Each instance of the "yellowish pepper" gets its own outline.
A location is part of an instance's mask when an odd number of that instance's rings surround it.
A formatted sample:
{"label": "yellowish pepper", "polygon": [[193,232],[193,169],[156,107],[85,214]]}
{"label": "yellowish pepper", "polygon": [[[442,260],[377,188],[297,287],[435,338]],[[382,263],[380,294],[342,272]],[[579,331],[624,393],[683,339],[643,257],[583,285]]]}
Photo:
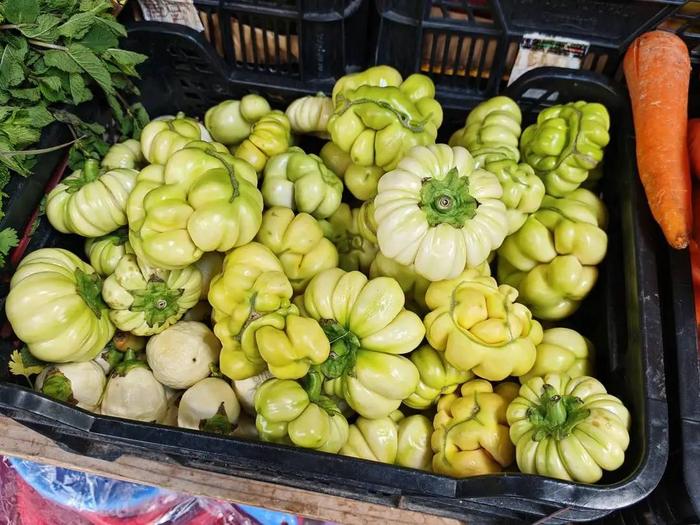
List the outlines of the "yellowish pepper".
{"label": "yellowish pepper", "polygon": [[437,350],[445,352],[446,361],[459,370],[474,372],[478,376],[491,381],[500,381],[511,375],[518,376],[525,374],[531,369],[536,357],[535,347],[542,340],[542,328],[525,306],[516,302],[517,290],[507,285],[498,286],[494,278],[478,274],[478,270],[465,270],[458,278],[431,283],[426,294],[426,302],[431,311],[424,320],[428,342]]}
{"label": "yellowish pepper", "polygon": [[432,466],[435,472],[455,477],[466,477],[500,472],[506,467],[513,463],[515,450],[509,436],[509,429],[506,419],[506,411],[509,404],[517,394],[517,386],[513,383],[505,383],[494,388],[489,382],[481,379],[475,379],[462,385],[458,392],[442,396],[438,402],[436,415],[433,422],[434,430],[431,441],[434,454]]}

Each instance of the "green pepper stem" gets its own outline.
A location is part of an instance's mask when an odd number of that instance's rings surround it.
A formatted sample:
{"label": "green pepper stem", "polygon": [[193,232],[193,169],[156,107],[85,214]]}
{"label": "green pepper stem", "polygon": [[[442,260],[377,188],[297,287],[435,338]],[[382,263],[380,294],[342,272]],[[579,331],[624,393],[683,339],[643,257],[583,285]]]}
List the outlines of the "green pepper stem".
{"label": "green pepper stem", "polygon": [[125,376],[133,369],[142,367],[148,369],[148,365],[143,361],[139,360],[136,355],[136,353],[133,349],[129,348],[125,353],[123,361],[115,366],[113,373],[119,376]]}
{"label": "green pepper stem", "polygon": [[322,390],[324,379],[324,375],[319,365],[314,365],[309,370],[303,381],[304,389],[309,397],[309,401],[317,405],[327,413],[331,417],[341,413],[335,401],[330,397],[322,394]]}
{"label": "green pepper stem", "polygon": [[318,399],[321,394],[323,383],[323,375],[318,365],[313,365],[310,369],[304,380],[304,388],[312,402]]}
{"label": "green pepper stem", "polygon": [[102,298],[102,281],[96,273],[89,274],[77,267],[74,272],[76,283],[76,291],[88,307],[93,313],[97,319],[101,319],[102,313],[107,307]]}
{"label": "green pepper stem", "polygon": [[552,385],[545,384],[541,395],[538,404],[532,406],[528,411],[528,417],[535,429],[532,440],[539,441],[547,437],[552,437],[558,441],[568,436],[578,423],[590,416],[590,410],[582,407],[583,401],[575,396],[558,394]]}
{"label": "green pepper stem", "polygon": [[82,168],[76,177],[69,177],[61,183],[66,186],[66,192],[70,194],[77,192],[84,186],[97,180],[102,173],[99,163],[96,159],[86,159]]}
{"label": "green pepper stem", "polygon": [[85,160],[82,170],[83,176],[88,182],[92,182],[98,178],[100,174],[100,167],[99,162],[95,159],[90,158],[90,159]]}
{"label": "green pepper stem", "polygon": [[460,177],[457,168],[453,167],[443,179],[431,178],[424,179],[421,191],[421,207],[425,213],[428,223],[432,227],[445,223],[457,228],[462,228],[468,220],[472,219],[476,214],[478,203],[469,193],[469,180],[468,176]]}
{"label": "green pepper stem", "polygon": [[224,155],[217,151],[212,147],[212,146],[208,146],[205,150],[206,153],[220,161],[222,163],[228,174],[229,180],[232,186],[233,191],[229,202],[233,202],[240,194],[239,186],[239,182],[235,176],[235,171],[232,165],[229,163]]}
{"label": "green pepper stem", "polygon": [[392,112],[403,127],[414,133],[422,133],[426,124],[433,115],[429,115],[421,121],[412,120],[411,116],[395,108],[389,102],[368,98],[361,98],[349,100],[340,93],[336,100],[336,114],[341,115],[354,105],[367,104],[373,104],[389,111]]}
{"label": "green pepper stem", "polygon": [[227,435],[231,433],[234,428],[233,424],[229,421],[225,408],[225,405],[222,401],[215,415],[207,419],[200,420],[199,429],[206,432]]}
{"label": "green pepper stem", "polygon": [[353,370],[355,365],[357,352],[360,347],[360,341],[358,337],[344,327],[334,319],[321,319],[320,324],[330,343],[331,351],[328,359],[320,365],[320,370],[326,378],[333,379],[349,373]]}
{"label": "green pepper stem", "polygon": [[109,234],[113,245],[117,246],[121,246],[125,244],[129,239],[129,233],[127,228],[119,228],[111,234]]}
{"label": "green pepper stem", "polygon": [[132,292],[134,300],[129,310],[133,312],[143,312],[145,320],[149,327],[160,326],[166,322],[171,316],[176,315],[180,307],[179,302],[180,297],[184,294],[184,289],[173,289],[169,288],[166,282],[156,276],[152,276],[144,289],[134,290]]}
{"label": "green pepper stem", "polygon": [[118,350],[111,341],[106,348],[107,350],[103,355],[103,359],[113,368],[119,364],[124,358],[124,354]]}

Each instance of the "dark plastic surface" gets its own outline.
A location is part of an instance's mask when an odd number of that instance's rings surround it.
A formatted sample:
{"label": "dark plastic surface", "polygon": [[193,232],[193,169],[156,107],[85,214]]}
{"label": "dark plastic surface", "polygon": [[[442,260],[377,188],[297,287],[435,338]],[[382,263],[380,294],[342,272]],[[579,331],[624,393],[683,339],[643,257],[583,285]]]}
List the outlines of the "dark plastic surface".
{"label": "dark plastic surface", "polygon": [[538,32],[583,39],[590,42],[589,51],[582,64],[585,69],[613,76],[629,43],[642,32],[653,27],[683,4],[682,0],[656,1],[634,0],[500,0],[375,0],[380,20],[371,59],[375,64],[392,63],[403,73],[422,72],[430,75],[445,98],[453,105],[463,104],[465,98],[477,99],[494,95],[509,74],[515,60],[523,33]]}
{"label": "dark plastic surface", "polygon": [[365,67],[367,63],[367,31],[368,0],[265,0],[261,1],[239,0],[194,0],[194,4],[204,22],[206,35],[233,70],[248,73],[252,72],[282,82],[305,82],[308,87],[318,90],[327,89],[342,75]]}
{"label": "dark plastic surface", "polygon": [[690,109],[690,114],[694,116],[700,116],[700,96],[696,95],[700,92],[700,0],[689,0],[685,6],[664,22],[661,26],[664,29],[676,32],[685,42],[689,50],[689,54],[693,70],[691,75],[690,90],[691,96],[689,101]]}
{"label": "dark plastic surface", "polygon": [[669,284],[672,300],[672,312],[674,323],[672,327],[674,331],[677,366],[678,407],[680,412],[680,420],[683,470],[685,485],[696,513],[700,517],[700,361],[693,289],[691,275],[690,256],[688,250],[679,251],[668,249],[669,273],[672,277]]}
{"label": "dark plastic surface", "polygon": [[[0,230],[7,228],[13,228],[20,234],[27,223],[28,213],[39,205],[45,187],[59,162],[66,156],[67,148],[43,154],[38,157],[31,176],[26,178],[14,175],[3,191],[8,195],[3,200],[3,206],[4,215],[0,220]],[[46,128],[43,132],[39,143],[35,149],[47,148],[68,142],[72,138],[67,127],[61,124],[55,123]]]}
{"label": "dark plastic surface", "polygon": [[[655,250],[656,233],[634,168],[634,145],[626,96],[602,76],[586,72],[547,68],[531,72],[512,85],[508,93],[519,101],[529,122],[544,105],[578,99],[604,102],[612,114],[612,141],[607,150],[602,192],[609,209],[609,253],[600,269],[599,284],[568,324],[583,331],[596,345],[598,374],[610,391],[624,400],[632,414],[631,443],[622,469],[606,475],[598,485],[585,485],[513,472],[460,480],[392,466],[304,450],[98,416],[52,400],[7,378],[6,359],[14,342],[9,338],[0,342],[0,411],[55,439],[64,446],[83,454],[111,459],[126,452],[269,481],[460,518],[470,515],[499,520],[529,520],[552,515],[548,523],[595,519],[646,497],[658,483],[666,464],[668,445],[664,369]],[[132,26],[126,47],[148,53],[152,60],[142,68],[144,103],[152,115],[180,110],[199,116],[212,104],[253,90],[266,94],[279,106],[308,90],[242,81],[195,32],[173,25],[141,24]],[[45,246],[65,246],[79,249],[80,241],[76,237],[57,235],[44,220],[32,239],[30,250]],[[465,101],[459,113],[449,112],[442,132],[445,139],[462,122],[470,106]],[[527,98],[533,88],[541,89],[539,97]]]}

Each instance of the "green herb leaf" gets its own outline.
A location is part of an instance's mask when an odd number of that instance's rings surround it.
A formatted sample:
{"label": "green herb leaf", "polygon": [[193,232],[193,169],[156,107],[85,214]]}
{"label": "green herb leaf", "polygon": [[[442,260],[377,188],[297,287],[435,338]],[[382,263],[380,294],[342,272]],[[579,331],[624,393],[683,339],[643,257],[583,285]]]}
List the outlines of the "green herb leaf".
{"label": "green herb leaf", "polygon": [[68,53],[73,60],[87,73],[94,79],[107,94],[113,94],[114,90],[110,75],[101,60],[88,48],[79,44],[71,44],[68,48]]}
{"label": "green herb leaf", "polygon": [[41,129],[32,127],[10,124],[5,124],[2,129],[3,133],[6,133],[12,140],[15,146],[22,148],[28,145],[39,141],[41,133]]}
{"label": "green herb leaf", "polygon": [[149,115],[144,107],[141,103],[134,103],[130,108],[131,113],[134,117],[134,128],[132,132],[132,138],[136,139],[138,140],[144,127],[149,123],[150,119]]}
{"label": "green herb leaf", "polygon": [[20,89],[10,89],[9,92],[13,97],[33,102],[39,101],[41,94],[39,88],[24,88]]}
{"label": "green herb leaf", "polygon": [[56,68],[67,73],[80,73],[83,71],[79,64],[73,60],[67,51],[59,50],[48,50],[44,52],[44,61],[47,66]]}
{"label": "green herb leaf", "polygon": [[4,266],[6,258],[9,253],[11,249],[17,246],[19,242],[16,231],[10,228],[4,228],[0,233],[0,266]]}
{"label": "green herb leaf", "polygon": [[62,85],[61,78],[58,76],[45,76],[40,79],[41,84],[42,83],[51,89],[57,91],[61,89]]}
{"label": "green herb leaf", "polygon": [[114,34],[119,37],[127,37],[127,32],[123,25],[118,22],[112,17],[99,16],[96,20],[97,23],[108,28]]}
{"label": "green herb leaf", "polygon": [[51,14],[45,13],[38,16],[35,24],[19,26],[18,30],[26,37],[43,41],[55,41],[59,33],[53,29],[60,23],[60,18]]}
{"label": "green herb leaf", "polygon": [[34,22],[39,14],[39,0],[5,0],[3,8],[3,12],[6,19],[13,24],[30,24]]}
{"label": "green herb leaf", "polygon": [[126,117],[121,104],[115,96],[109,95],[106,98],[116,122],[118,123],[122,135],[126,136],[130,136],[133,125],[132,121]]}
{"label": "green herb leaf", "polygon": [[25,76],[24,69],[22,65],[22,58],[17,50],[9,44],[5,46],[0,55],[0,87],[9,87],[18,85],[24,80]]}
{"label": "green herb leaf", "polygon": [[82,39],[96,21],[95,15],[91,12],[82,12],[74,15],[66,22],[58,28],[59,35],[75,40]]}
{"label": "green herb leaf", "polygon": [[113,32],[103,25],[93,25],[84,37],[80,40],[80,44],[84,45],[96,53],[100,53],[110,48],[118,45],[118,41],[116,36]]}
{"label": "green herb leaf", "polygon": [[44,105],[38,105],[22,110],[20,115],[22,119],[27,119],[22,121],[25,125],[32,123],[34,126],[42,128],[51,123],[55,120],[53,115],[50,113]]}
{"label": "green herb leaf", "polygon": [[14,375],[20,375],[26,377],[28,380],[31,375],[39,374],[48,364],[37,359],[31,354],[26,346],[22,346],[21,350],[14,350],[11,355],[9,366],[10,373]]}
{"label": "green herb leaf", "polygon": [[102,134],[105,132],[105,128],[100,124],[92,122],[86,122],[82,120],[77,116],[70,112],[62,110],[58,110],[53,113],[56,120],[72,126],[80,131],[87,131],[93,134]]}
{"label": "green herb leaf", "polygon": [[63,89],[54,89],[51,85],[44,82],[40,80],[39,88],[43,97],[49,102],[61,102],[65,99]]}
{"label": "green herb leaf", "polygon": [[93,94],[86,85],[81,75],[76,73],[71,73],[69,76],[69,85],[73,102],[73,103],[77,105],[83,102],[89,101],[93,98]]}
{"label": "green herb leaf", "polygon": [[79,7],[80,11],[92,11],[95,15],[109,10],[113,7],[109,0],[81,0]]}
{"label": "green herb leaf", "polygon": [[147,58],[147,56],[130,51],[112,48],[107,50],[103,55],[103,58],[110,60],[122,70],[126,74],[132,76],[138,76],[135,66],[144,62]]}

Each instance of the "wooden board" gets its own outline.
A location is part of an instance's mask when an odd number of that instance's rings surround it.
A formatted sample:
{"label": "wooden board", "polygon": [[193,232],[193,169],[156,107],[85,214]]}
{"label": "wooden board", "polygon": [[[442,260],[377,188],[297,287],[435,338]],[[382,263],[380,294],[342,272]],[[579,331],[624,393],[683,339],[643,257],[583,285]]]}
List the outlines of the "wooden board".
{"label": "wooden board", "polygon": [[364,524],[368,523],[458,525],[460,521],[432,516],[408,510],[380,505],[247,479],[239,478],[126,455],[113,462],[81,456],[61,449],[51,440],[6,417],[0,416],[0,455],[13,456],[123,480],[161,487],[183,493],[220,499],[346,524]]}

